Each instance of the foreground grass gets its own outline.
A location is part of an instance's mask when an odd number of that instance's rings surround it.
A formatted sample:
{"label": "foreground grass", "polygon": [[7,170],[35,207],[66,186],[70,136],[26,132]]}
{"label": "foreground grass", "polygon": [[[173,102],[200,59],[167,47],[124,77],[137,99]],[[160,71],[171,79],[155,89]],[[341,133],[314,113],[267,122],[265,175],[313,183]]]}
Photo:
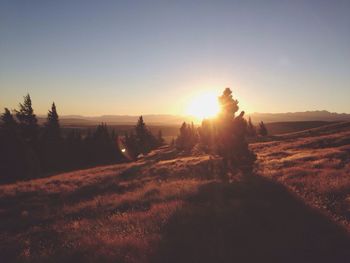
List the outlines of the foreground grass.
{"label": "foreground grass", "polygon": [[252,147],[259,157],[260,173],[265,177],[274,179],[283,184],[303,198],[309,205],[320,208],[335,220],[342,223],[350,230],[350,122],[346,123],[342,123],[307,131],[274,138],[275,140],[269,142],[252,144]]}
{"label": "foreground grass", "polygon": [[213,163],[209,156],[176,158],[176,160],[159,159],[155,154],[155,158],[132,163],[97,168],[59,175],[54,177],[0,186],[0,221],[1,225],[0,246],[1,262],[147,262],[154,253],[161,237],[162,229],[169,219],[177,210],[181,209],[189,196],[195,194],[200,186],[209,183],[216,179],[209,177],[208,162]]}
{"label": "foreground grass", "polygon": [[[346,204],[349,192],[349,150],[348,146],[349,132],[345,128],[334,133],[322,131],[276,138],[273,142],[259,143],[252,145],[259,157],[260,176],[249,174],[231,176],[229,181],[223,179],[220,158],[205,155],[193,157],[177,156],[169,148],[162,149],[135,163],[99,167],[15,184],[0,186],[0,248],[1,262],[309,262],[350,262],[350,241],[348,232],[333,219],[338,217],[346,221]],[[329,204],[340,204],[341,210],[333,209],[334,205],[323,207],[323,201],[338,193],[342,198]]]}

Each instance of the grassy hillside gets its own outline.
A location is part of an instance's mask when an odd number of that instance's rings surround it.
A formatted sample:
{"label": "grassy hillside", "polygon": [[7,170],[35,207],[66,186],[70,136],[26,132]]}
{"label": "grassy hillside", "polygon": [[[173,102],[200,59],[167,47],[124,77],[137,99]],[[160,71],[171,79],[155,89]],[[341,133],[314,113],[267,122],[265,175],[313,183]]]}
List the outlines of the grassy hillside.
{"label": "grassy hillside", "polygon": [[267,123],[265,124],[268,130],[269,134],[274,135],[284,134],[289,133],[302,131],[327,125],[332,124],[332,122],[322,121],[293,121],[289,122],[275,122]]}
{"label": "grassy hillside", "polygon": [[350,239],[347,227],[349,220],[349,189],[350,123],[344,123],[314,130],[275,137],[274,141],[252,144],[259,158],[257,174],[226,174],[222,169],[221,161],[218,157],[205,155],[187,156],[165,147],[149,154],[145,159],[132,163],[99,167],[13,184],[0,186],[0,248],[1,262],[348,262],[350,258]]}
{"label": "grassy hillside", "polygon": [[303,197],[306,202],[313,206],[315,206],[327,211],[333,218],[349,226],[350,218],[350,122],[343,122],[295,133],[288,134],[280,136],[275,136],[273,141],[253,144],[252,147],[259,157],[260,174],[264,176],[278,181]]}

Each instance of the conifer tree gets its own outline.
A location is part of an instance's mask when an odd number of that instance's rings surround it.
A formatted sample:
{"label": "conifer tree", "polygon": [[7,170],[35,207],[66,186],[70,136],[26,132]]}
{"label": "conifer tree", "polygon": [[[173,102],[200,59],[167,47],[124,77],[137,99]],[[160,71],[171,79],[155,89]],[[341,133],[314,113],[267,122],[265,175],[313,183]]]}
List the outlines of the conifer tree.
{"label": "conifer tree", "polygon": [[23,145],[20,140],[17,133],[16,126],[17,126],[16,122],[8,108],[5,108],[4,112],[0,117],[0,157],[1,155],[0,164],[0,181],[4,182],[8,181],[15,180],[19,177],[19,174],[24,172],[25,168],[24,161],[24,156],[22,156],[23,150]]}
{"label": "conifer tree", "polygon": [[225,88],[225,89],[222,95],[219,98],[218,97],[221,108],[221,112],[220,112],[222,116],[230,118],[234,118],[236,113],[239,109],[238,104],[238,100],[233,99],[233,97],[232,92],[230,88]]}
{"label": "conifer tree", "polygon": [[253,137],[257,136],[256,135],[256,128],[252,122],[251,118],[250,116],[248,121],[247,128],[247,132],[248,136]]}
{"label": "conifer tree", "polygon": [[193,123],[190,125],[185,122],[184,122],[180,128],[180,133],[175,142],[176,143],[176,147],[181,150],[185,150],[187,151],[191,150],[198,141],[198,138],[197,131],[194,127],[194,125]]}
{"label": "conifer tree", "polygon": [[52,103],[51,110],[48,111],[46,123],[44,125],[43,133],[39,141],[39,149],[40,159],[42,163],[42,167],[46,172],[51,171],[55,171],[62,170],[63,166],[65,166],[64,156],[63,155],[64,145],[62,144],[62,140],[59,122],[59,119],[56,108],[55,103]]}
{"label": "conifer tree", "polygon": [[87,152],[84,148],[82,137],[80,130],[76,129],[73,129],[68,132],[67,136],[64,141],[64,155],[62,156],[64,169],[65,168],[69,168],[69,169],[82,167],[82,166],[86,165],[86,156]]}
{"label": "conifer tree", "polygon": [[264,136],[263,137],[268,135],[268,131],[263,121],[262,120],[259,124],[259,131],[258,131],[260,136]]}
{"label": "conifer tree", "polygon": [[157,147],[157,140],[147,128],[142,116],[140,116],[136,125],[135,130],[135,137],[137,145],[137,154],[141,154],[139,153],[145,154],[147,153],[151,150]]}
{"label": "conifer tree", "polygon": [[32,106],[31,98],[29,94],[27,94],[24,98],[24,104],[20,103],[19,106],[19,111],[16,111],[16,116],[19,122],[19,125],[22,137],[27,142],[32,146],[34,146],[38,138],[38,127],[36,115],[34,113]]}
{"label": "conifer tree", "polygon": [[139,154],[138,151],[138,147],[135,135],[134,134],[132,130],[130,133],[126,132],[124,137],[124,141],[126,148],[126,150],[128,154],[128,158],[132,160],[136,159],[137,155]]}
{"label": "conifer tree", "polygon": [[[208,125],[200,132],[206,136],[205,140],[208,141],[212,137],[212,146],[211,150],[222,156],[226,167],[231,169],[245,166],[246,167],[251,166],[255,159],[255,155],[249,150],[247,140],[246,142],[247,132],[247,123],[244,117],[244,110],[237,117],[236,114],[239,109],[237,100],[233,98],[232,91],[227,87],[219,98],[219,102],[221,110],[217,120],[212,122],[212,128],[208,130]],[[212,130],[213,136],[208,136],[207,132]]]}
{"label": "conifer tree", "polygon": [[1,117],[2,124],[1,125],[3,130],[7,132],[16,132],[17,124],[17,123],[13,116],[8,108],[6,108],[5,107],[4,112],[1,116]]}
{"label": "conifer tree", "polygon": [[176,142],[176,147],[181,150],[184,150],[188,148],[187,145],[188,132],[187,123],[185,122],[184,121],[180,128],[180,133],[178,137],[176,139],[175,144]]}
{"label": "conifer tree", "polygon": [[0,163],[0,181],[15,181],[19,179],[30,178],[36,177],[40,171],[40,164],[37,155],[29,144],[22,139],[21,135],[18,130],[18,125],[16,121],[13,116],[7,108],[5,108],[5,112],[1,115],[0,140],[0,154],[1,158]]}
{"label": "conifer tree", "polygon": [[53,140],[57,140],[61,139],[61,134],[59,121],[59,117],[57,112],[55,103],[53,102],[51,107],[51,111],[50,109],[47,116],[47,120],[45,124],[46,132],[46,134],[48,138]]}
{"label": "conifer tree", "polygon": [[137,153],[145,153],[149,151],[149,146],[147,142],[147,134],[148,132],[142,116],[140,116],[137,123],[135,128],[136,136],[136,140],[138,147],[137,151],[139,152]]}

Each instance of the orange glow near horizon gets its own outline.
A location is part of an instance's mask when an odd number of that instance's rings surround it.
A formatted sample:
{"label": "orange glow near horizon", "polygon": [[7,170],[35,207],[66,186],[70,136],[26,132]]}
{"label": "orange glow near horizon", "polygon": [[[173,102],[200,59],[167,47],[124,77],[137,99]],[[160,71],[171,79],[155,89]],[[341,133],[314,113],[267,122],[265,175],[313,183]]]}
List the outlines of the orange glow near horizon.
{"label": "orange glow near horizon", "polygon": [[220,107],[218,101],[218,96],[219,95],[214,92],[205,92],[193,98],[189,104],[186,111],[186,114],[197,118],[201,120],[205,118],[210,118],[214,117],[219,113],[220,109]]}

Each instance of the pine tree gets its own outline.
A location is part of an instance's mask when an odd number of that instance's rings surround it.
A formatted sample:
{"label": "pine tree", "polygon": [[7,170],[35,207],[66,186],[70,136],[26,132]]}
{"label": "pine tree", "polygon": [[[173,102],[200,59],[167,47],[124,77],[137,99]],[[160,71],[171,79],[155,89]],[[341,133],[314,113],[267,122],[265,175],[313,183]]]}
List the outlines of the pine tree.
{"label": "pine tree", "polygon": [[132,130],[130,133],[125,133],[124,139],[125,149],[126,147],[127,158],[130,160],[135,160],[138,154],[139,154],[138,149],[137,140]]}
{"label": "pine tree", "polygon": [[62,164],[63,168],[69,168],[69,169],[82,167],[82,166],[86,165],[86,156],[87,152],[84,148],[82,137],[80,130],[76,129],[73,129],[68,132],[67,136],[64,141],[64,154],[62,157]]}
{"label": "pine tree", "polygon": [[95,131],[92,136],[92,142],[93,148],[92,152],[94,157],[94,162],[97,163],[107,163],[112,161],[113,159],[112,155],[113,149],[112,140],[109,134],[109,132],[106,124],[104,123],[100,123],[102,124],[98,125]]}
{"label": "pine tree", "polygon": [[137,155],[141,153],[144,154],[148,153],[151,150],[157,147],[158,143],[156,138],[153,135],[147,128],[142,116],[140,116],[136,125],[135,130],[135,136],[137,144]]}
{"label": "pine tree", "polygon": [[251,119],[251,118],[250,116],[248,121],[247,128],[247,133],[249,137],[255,137],[256,135],[256,128],[252,122]]}
{"label": "pine tree", "polygon": [[188,149],[188,142],[187,144],[188,132],[187,123],[185,122],[184,121],[180,128],[180,133],[176,139],[175,144],[176,144],[176,148],[181,149],[179,150],[184,150]]}
{"label": "pine tree", "polygon": [[0,163],[0,180],[8,182],[26,178],[31,178],[35,177],[39,174],[40,170],[40,166],[39,161],[36,154],[30,146],[30,145],[23,140],[18,130],[18,125],[16,121],[13,116],[7,108],[5,108],[5,112],[1,115],[0,140],[0,154],[1,158]]}
{"label": "pine tree", "polygon": [[39,149],[40,159],[42,163],[42,167],[46,172],[57,171],[62,170],[63,166],[65,166],[64,155],[64,147],[60,128],[59,119],[56,108],[55,103],[52,103],[51,110],[49,110],[47,115],[47,119],[44,125],[42,136],[40,137],[39,144]]}
{"label": "pine tree", "polygon": [[217,153],[223,157],[224,163],[227,168],[249,167],[255,161],[255,155],[249,150],[247,140],[246,142],[247,132],[247,123],[244,117],[244,110],[237,117],[236,114],[238,111],[238,100],[234,99],[232,95],[232,91],[227,87],[219,98],[219,102],[221,107],[221,111],[217,119],[213,124],[214,127],[213,132],[214,133],[212,146],[211,150]]}
{"label": "pine tree", "polygon": [[258,132],[260,136],[264,136],[263,137],[268,135],[268,131],[264,123],[263,122],[262,120],[259,124],[259,130]]}
{"label": "pine tree", "polygon": [[16,116],[19,122],[22,138],[32,146],[34,146],[37,141],[38,137],[38,128],[37,119],[33,109],[31,99],[29,94],[27,94],[24,98],[24,104],[20,103],[19,106],[20,107],[19,111],[16,111]]}
{"label": "pine tree", "polygon": [[147,134],[148,132],[142,116],[140,116],[137,123],[135,129],[136,135],[137,149],[138,147],[137,152],[139,153],[143,153],[143,154],[149,151],[149,146],[147,142]]}
{"label": "pine tree", "polygon": [[176,143],[176,147],[180,150],[190,151],[198,141],[198,138],[197,131],[194,127],[193,123],[190,125],[185,122],[184,122],[180,128],[180,133],[175,142]]}
{"label": "pine tree", "polygon": [[224,92],[223,93],[219,98],[219,102],[221,106],[221,114],[223,117],[227,117],[230,118],[235,117],[236,112],[239,110],[238,104],[238,100],[233,99],[233,97],[232,92],[230,88],[225,88]]}
{"label": "pine tree", "polygon": [[204,120],[203,120],[201,125],[198,130],[199,135],[199,139],[200,145],[204,152],[208,153],[211,152],[216,152],[215,148],[218,146],[215,142],[217,136],[216,135],[216,124],[214,120],[212,119],[206,119]]}
{"label": "pine tree", "polygon": [[1,115],[1,119],[2,123],[1,126],[4,131],[9,132],[16,132],[17,124],[17,123],[13,116],[9,110],[8,108],[4,108],[5,112]]}
{"label": "pine tree", "polygon": [[52,140],[60,140],[61,138],[61,133],[60,129],[59,118],[56,108],[55,103],[53,102],[51,107],[51,111],[50,109],[47,116],[47,120],[45,124],[46,134],[47,137]]}

